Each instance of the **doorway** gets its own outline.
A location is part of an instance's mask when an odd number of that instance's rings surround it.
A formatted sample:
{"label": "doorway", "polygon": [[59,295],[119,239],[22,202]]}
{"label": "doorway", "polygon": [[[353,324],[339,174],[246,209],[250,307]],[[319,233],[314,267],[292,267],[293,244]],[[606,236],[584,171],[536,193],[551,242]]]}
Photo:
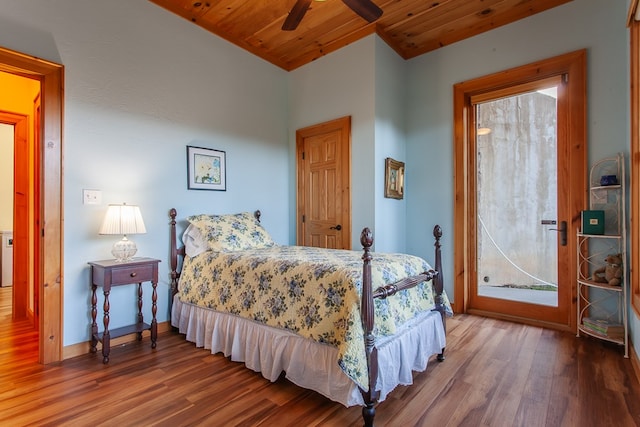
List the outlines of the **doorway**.
{"label": "doorway", "polygon": [[[34,121],[31,115],[32,108],[26,100],[33,97],[40,89],[40,84],[25,78],[0,73],[0,87],[11,95],[11,101],[21,97],[25,102],[13,103],[9,102],[6,106],[21,110],[14,112],[0,110],[0,124],[9,129],[1,141],[4,167],[0,188],[3,195],[0,210],[0,220],[2,224],[3,246],[0,250],[3,256],[1,266],[3,278],[9,276],[12,289],[12,318],[17,319],[29,319],[33,324],[35,310],[33,274],[30,251],[30,242],[34,240],[29,224],[34,215],[33,194],[34,181],[29,173],[34,143],[32,130]],[[10,236],[11,248],[11,256],[7,258],[8,241],[5,236]]]}
{"label": "doorway", "polygon": [[585,51],[580,51],[455,85],[455,163],[456,178],[455,235],[455,262],[456,278],[454,293],[457,310],[465,312],[567,330],[575,330],[576,234],[585,200],[586,164],[585,132],[586,120],[586,90]]}
{"label": "doorway", "polygon": [[350,170],[350,117],[342,118],[300,129],[296,132],[297,178],[297,245],[339,249],[351,249]]}
{"label": "doorway", "polygon": [[40,136],[37,148],[38,166],[34,165],[33,176],[34,214],[28,225],[34,232],[28,244],[33,248],[26,263],[34,268],[33,281],[39,309],[38,324],[38,361],[43,364],[62,360],[62,298],[63,294],[62,257],[63,250],[62,241],[62,149],[61,145],[63,94],[63,67],[57,64],[0,47],[0,71],[38,81],[42,95],[40,121],[38,132]]}

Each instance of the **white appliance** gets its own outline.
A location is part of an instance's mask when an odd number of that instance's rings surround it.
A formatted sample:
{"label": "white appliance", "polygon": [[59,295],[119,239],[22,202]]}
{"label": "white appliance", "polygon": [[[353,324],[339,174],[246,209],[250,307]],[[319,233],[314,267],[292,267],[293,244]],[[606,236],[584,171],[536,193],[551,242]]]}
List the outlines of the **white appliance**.
{"label": "white appliance", "polygon": [[13,231],[0,231],[0,286],[5,287],[12,286],[13,276]]}

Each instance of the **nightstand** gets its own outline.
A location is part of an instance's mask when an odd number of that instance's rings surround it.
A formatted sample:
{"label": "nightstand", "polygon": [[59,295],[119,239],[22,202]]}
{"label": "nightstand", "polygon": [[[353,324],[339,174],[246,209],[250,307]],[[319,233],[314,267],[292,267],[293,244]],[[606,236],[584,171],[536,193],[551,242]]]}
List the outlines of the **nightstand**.
{"label": "nightstand", "polygon": [[[110,343],[109,339],[137,332],[138,341],[142,339],[142,332],[150,329],[151,337],[151,347],[156,349],[157,331],[156,311],[157,293],[156,288],[158,280],[158,264],[160,260],[149,258],[134,258],[128,261],[120,262],[113,260],[94,261],[88,263],[91,267],[92,294],[91,307],[92,322],[91,327],[91,353],[96,353],[98,340],[102,343],[103,364],[109,363]],[[134,324],[109,331],[110,311],[109,295],[112,287],[137,283],[138,287],[137,297],[138,311],[137,322]],[[151,301],[152,305],[152,320],[150,324],[144,323],[142,313],[143,297],[142,282],[151,282],[153,288]],[[97,298],[96,291],[98,286],[102,287],[104,296],[103,317],[104,331],[99,333],[96,321],[97,311]]]}

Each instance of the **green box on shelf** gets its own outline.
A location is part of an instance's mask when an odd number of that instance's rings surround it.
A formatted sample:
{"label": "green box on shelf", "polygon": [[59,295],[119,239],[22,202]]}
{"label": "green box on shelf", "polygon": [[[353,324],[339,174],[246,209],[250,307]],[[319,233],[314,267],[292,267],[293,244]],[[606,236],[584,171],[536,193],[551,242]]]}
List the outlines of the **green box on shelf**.
{"label": "green box on shelf", "polygon": [[582,213],[582,234],[600,235],[604,234],[604,210],[583,210]]}

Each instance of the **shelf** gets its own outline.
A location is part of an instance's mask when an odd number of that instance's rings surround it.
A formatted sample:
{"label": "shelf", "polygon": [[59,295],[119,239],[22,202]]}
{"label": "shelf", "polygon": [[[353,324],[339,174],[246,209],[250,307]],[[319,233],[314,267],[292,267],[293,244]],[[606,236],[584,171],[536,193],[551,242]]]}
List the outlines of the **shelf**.
{"label": "shelf", "polygon": [[624,335],[616,334],[619,336],[610,336],[599,333],[585,327],[581,324],[578,329],[581,332],[585,334],[599,339],[604,340],[615,343],[621,345],[625,345]]}
{"label": "shelf", "polygon": [[[109,334],[110,338],[114,338],[134,333],[140,333],[146,330],[150,330],[151,326],[146,323],[139,323],[135,324],[118,328],[109,330]],[[102,343],[103,336],[103,332],[99,332],[97,335],[97,339]]]}
{"label": "shelf", "polygon": [[618,292],[622,292],[623,289],[621,285],[615,286],[609,285],[605,283],[597,282],[591,280],[583,279],[578,279],[578,282],[583,285],[596,288],[603,289],[610,291]]}
{"label": "shelf", "polygon": [[578,237],[593,238],[614,239],[621,239],[622,237],[621,235],[603,234],[586,234],[579,232],[578,233]]}
{"label": "shelf", "polygon": [[599,186],[591,187],[590,191],[602,191],[615,190],[619,190],[623,187],[619,184],[615,184],[617,185]]}

